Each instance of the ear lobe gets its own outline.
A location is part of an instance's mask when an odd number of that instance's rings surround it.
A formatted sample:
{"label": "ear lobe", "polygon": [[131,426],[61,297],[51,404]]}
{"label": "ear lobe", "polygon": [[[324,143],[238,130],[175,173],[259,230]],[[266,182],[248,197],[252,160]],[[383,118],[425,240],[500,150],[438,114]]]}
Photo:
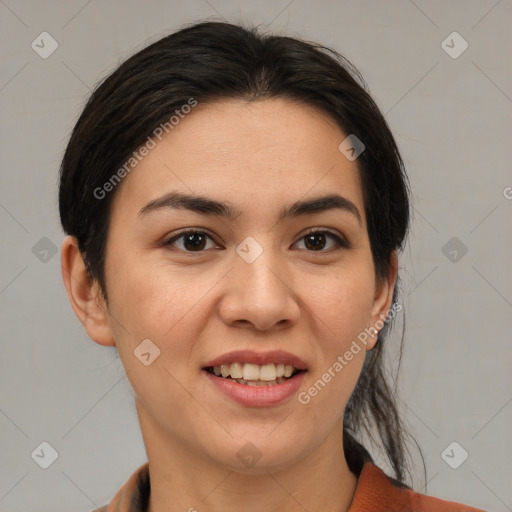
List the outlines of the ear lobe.
{"label": "ear lobe", "polygon": [[62,243],[61,252],[61,267],[62,277],[71,306],[91,339],[100,345],[109,346],[115,346],[115,341],[111,332],[106,304],[97,281],[91,281],[86,268],[75,237],[67,236]]}
{"label": "ear lobe", "polygon": [[392,251],[390,258],[390,265],[388,275],[384,278],[377,280],[376,287],[370,320],[369,331],[375,335],[370,337],[367,346],[367,350],[372,350],[375,346],[377,342],[378,334],[382,328],[387,317],[392,304],[394,290],[398,272],[398,260],[396,251]]}

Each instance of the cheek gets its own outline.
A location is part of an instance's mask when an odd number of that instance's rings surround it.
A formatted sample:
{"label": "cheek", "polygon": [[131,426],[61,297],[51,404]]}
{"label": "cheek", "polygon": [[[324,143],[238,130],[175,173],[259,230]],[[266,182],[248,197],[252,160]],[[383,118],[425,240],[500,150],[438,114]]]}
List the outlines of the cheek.
{"label": "cheek", "polygon": [[311,287],[308,296],[309,307],[314,313],[316,324],[321,332],[318,333],[318,339],[323,341],[324,363],[332,363],[336,355],[341,354],[348,350],[353,340],[367,328],[373,302],[373,274],[362,266],[358,269],[353,267],[348,271],[325,280],[321,286]]}
{"label": "cheek", "polygon": [[337,273],[335,277],[323,281],[320,286],[311,287],[308,296],[308,307],[313,312],[312,321],[314,326],[312,351],[316,364],[312,368],[304,387],[304,392],[298,398],[300,403],[314,415],[313,411],[322,411],[323,429],[328,430],[339,420],[358,380],[366,353],[366,346],[361,340],[366,335],[364,330],[368,325],[373,299],[373,280],[372,267],[354,265]]}
{"label": "cheek", "polygon": [[329,283],[324,286],[321,294],[311,303],[316,331],[313,335],[314,346],[312,349],[314,364],[305,382],[302,392],[297,398],[300,404],[305,407],[305,416],[316,424],[316,418],[321,417],[321,426],[314,427],[324,435],[329,431],[341,417],[360,375],[366,353],[366,347],[358,338],[367,326],[372,302],[372,291],[370,286],[354,282],[349,283],[340,279]]}
{"label": "cheek", "polygon": [[[172,425],[177,431],[185,427],[176,419],[198,413],[197,405],[187,392],[190,381],[196,378],[191,358],[207,317],[201,311],[206,303],[200,300],[215,282],[202,281],[200,285],[182,274],[178,277],[161,271],[157,268],[143,268],[131,272],[121,268],[112,284],[110,298],[111,323],[119,355],[134,392],[146,409],[163,424]],[[142,354],[150,352],[145,362]],[[143,339],[152,341],[142,346]]]}
{"label": "cheek", "polygon": [[179,368],[186,363],[200,332],[204,326],[204,319],[201,315],[202,304],[201,299],[207,291],[208,282],[195,283],[182,274],[178,276],[168,271],[167,273],[156,267],[132,266],[124,264],[111,280],[111,286],[109,290],[109,312],[111,316],[111,326],[120,356],[127,371],[134,366],[138,370],[140,363],[134,356],[134,352],[143,340],[149,339],[160,351],[158,362],[166,368],[176,368],[176,361],[180,361]]}
{"label": "cheek", "polygon": [[197,279],[197,273],[182,271],[178,271],[159,265],[140,264],[140,260],[137,265],[123,264],[112,281],[112,290],[111,295],[117,311],[139,336],[160,338],[180,325],[180,320],[190,315],[197,314],[200,308],[200,300],[209,288],[213,287],[216,279]]}

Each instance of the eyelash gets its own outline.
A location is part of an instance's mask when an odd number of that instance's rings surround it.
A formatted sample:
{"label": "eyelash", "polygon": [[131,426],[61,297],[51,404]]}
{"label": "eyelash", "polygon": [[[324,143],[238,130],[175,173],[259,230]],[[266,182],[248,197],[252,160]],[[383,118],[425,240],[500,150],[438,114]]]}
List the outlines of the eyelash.
{"label": "eyelash", "polygon": [[[348,249],[351,247],[349,242],[345,239],[337,234],[329,230],[313,228],[302,235],[302,236],[296,243],[302,240],[306,237],[312,234],[325,234],[334,239],[338,247],[325,250],[313,251],[315,250],[306,250],[307,252],[314,253],[325,253],[333,250]],[[187,229],[177,233],[160,244],[165,247],[171,245],[178,240],[186,235],[193,234],[198,234],[205,235],[217,244],[212,235],[207,231],[195,229]],[[180,251],[188,253],[199,253],[204,252],[207,250],[191,251],[183,249],[179,249]]]}

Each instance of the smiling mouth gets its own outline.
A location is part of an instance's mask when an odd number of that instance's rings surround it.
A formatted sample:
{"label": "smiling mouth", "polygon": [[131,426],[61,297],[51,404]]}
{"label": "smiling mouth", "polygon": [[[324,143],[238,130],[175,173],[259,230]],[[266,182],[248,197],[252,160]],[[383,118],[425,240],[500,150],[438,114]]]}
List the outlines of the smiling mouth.
{"label": "smiling mouth", "polygon": [[224,364],[220,366],[211,367],[205,367],[204,370],[211,374],[223,379],[232,380],[240,384],[251,386],[272,386],[281,384],[301,373],[305,372],[305,370],[300,370],[291,365],[277,364],[269,363],[271,364],[260,365],[249,363],[243,363],[236,362],[229,364]]}

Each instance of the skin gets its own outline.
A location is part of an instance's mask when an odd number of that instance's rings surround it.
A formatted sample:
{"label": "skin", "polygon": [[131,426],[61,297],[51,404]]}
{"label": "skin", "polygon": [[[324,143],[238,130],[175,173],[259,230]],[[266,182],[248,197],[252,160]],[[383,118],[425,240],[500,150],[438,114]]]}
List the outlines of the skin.
{"label": "skin", "polygon": [[[116,347],[133,390],[151,474],[150,512],[202,511],[348,511],[358,480],[348,469],[342,447],[342,414],[363,366],[365,351],[374,347],[376,336],[305,406],[294,395],[281,404],[269,407],[248,407],[225,398],[200,372],[206,361],[235,349],[263,351],[279,349],[296,354],[308,364],[308,372],[298,392],[307,390],[350,346],[359,333],[372,326],[390,309],[397,268],[395,253],[386,279],[376,279],[368,235],[357,161],[349,161],[337,148],[346,136],[328,116],[308,106],[281,98],[250,103],[228,100],[197,106],[148,154],[115,190],[105,261],[107,305],[95,281],[89,282],[75,239],[68,236],[62,244],[62,274],[71,305],[92,340],[101,345]],[[160,210],[139,218],[138,211],[150,201],[170,191],[202,195],[236,205],[242,213],[233,220],[182,210]],[[336,193],[354,202],[363,222],[344,210],[334,209],[277,222],[278,211],[295,201]],[[187,251],[182,237],[169,246],[158,245],[181,229],[192,227],[211,233],[202,252]],[[338,247],[334,239],[320,236],[321,251],[309,249],[304,238],[307,228],[327,229],[349,240],[350,248]],[[234,249],[249,235],[263,247],[263,253],[251,264],[243,260]],[[150,339],[162,353],[147,367],[132,353],[143,339]],[[261,452],[261,459],[248,469],[236,454],[249,441]]]}

